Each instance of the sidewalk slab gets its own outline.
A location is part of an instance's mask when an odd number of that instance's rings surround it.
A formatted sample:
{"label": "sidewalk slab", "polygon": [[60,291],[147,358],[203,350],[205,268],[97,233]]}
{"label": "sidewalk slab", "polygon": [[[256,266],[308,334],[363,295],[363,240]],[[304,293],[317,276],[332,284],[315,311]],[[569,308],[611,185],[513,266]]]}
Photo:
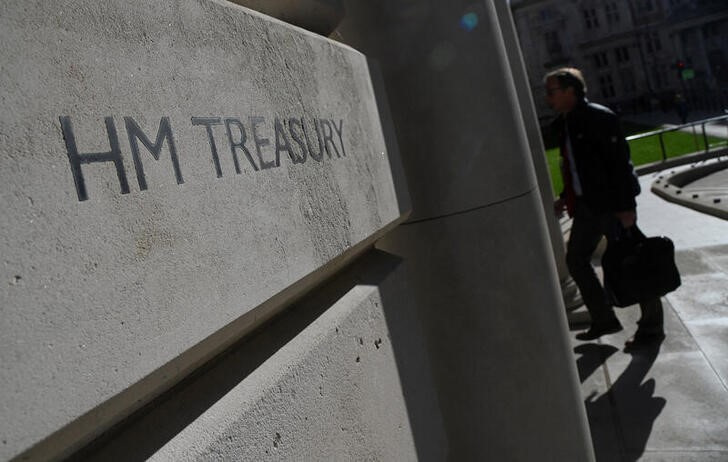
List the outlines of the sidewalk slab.
{"label": "sidewalk slab", "polygon": [[728,349],[728,222],[666,201],[652,193],[648,188],[657,175],[646,175],[640,178],[644,191],[638,198],[639,226],[648,235],[668,235],[676,245],[676,262],[682,277],[682,287],[664,297],[666,339],[660,345],[628,354],[623,351],[624,341],[633,335],[640,312],[638,305],[616,310],[625,330],[590,343],[572,340],[582,383],[582,390],[598,461],[728,461]]}
{"label": "sidewalk slab", "polygon": [[[695,337],[691,334],[669,302],[665,302],[667,339],[657,348],[627,354],[622,351],[623,342],[632,335],[640,310],[636,305],[616,312],[626,329],[622,332],[602,337],[599,342],[574,342],[580,374],[589,375],[583,378],[582,391],[590,424],[597,460],[641,460],[641,454],[649,452],[654,455],[679,451],[696,455],[705,451],[728,451],[728,421],[724,418],[728,413],[728,391]],[[587,365],[585,359],[591,355],[591,364]]]}
{"label": "sidewalk slab", "polygon": [[582,385],[581,387],[595,453],[606,460],[617,460],[624,451],[621,445],[621,439],[619,434],[616,413],[607,393],[611,384],[608,375],[602,365],[608,357],[619,352],[614,346],[596,343],[585,343],[581,344],[577,343],[574,351],[577,356],[577,368]]}
{"label": "sidewalk slab", "polygon": [[658,174],[645,175],[640,177],[640,183],[643,192],[637,197],[638,208],[637,209],[639,227],[648,235],[665,235],[671,238],[675,244],[676,252],[680,250],[715,246],[728,244],[728,220],[724,220],[675,204],[668,202],[652,193],[650,187],[653,181],[661,174],[668,174],[672,172],[668,171]]}
{"label": "sidewalk slab", "polygon": [[728,452],[722,451],[701,451],[697,453],[694,451],[681,451],[659,452],[646,451],[639,460],[643,462],[723,462],[728,460]]}
{"label": "sidewalk slab", "polygon": [[[662,354],[653,365],[636,355],[620,376],[621,381],[616,382],[612,390],[628,453],[642,452],[647,449],[655,451],[694,450],[713,450],[728,451],[728,402],[728,394],[700,352]],[[639,377],[644,370],[644,378]]]}

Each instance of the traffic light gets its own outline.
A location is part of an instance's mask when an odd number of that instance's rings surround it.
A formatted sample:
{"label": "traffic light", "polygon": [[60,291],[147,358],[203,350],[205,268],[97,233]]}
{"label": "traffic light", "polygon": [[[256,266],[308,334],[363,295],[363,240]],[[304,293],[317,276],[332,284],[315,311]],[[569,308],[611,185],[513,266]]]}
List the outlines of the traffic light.
{"label": "traffic light", "polygon": [[678,78],[684,81],[693,79],[695,76],[695,72],[692,66],[688,66],[686,62],[681,59],[679,59],[674,62],[674,67],[677,71]]}

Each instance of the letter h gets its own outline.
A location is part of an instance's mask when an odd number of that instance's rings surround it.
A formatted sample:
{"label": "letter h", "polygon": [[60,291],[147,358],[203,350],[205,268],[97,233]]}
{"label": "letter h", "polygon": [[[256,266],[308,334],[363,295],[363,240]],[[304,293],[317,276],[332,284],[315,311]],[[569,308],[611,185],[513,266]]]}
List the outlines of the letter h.
{"label": "letter h", "polygon": [[124,168],[116,129],[112,117],[106,117],[105,122],[111,151],[98,153],[79,153],[72,127],[70,116],[61,116],[60,121],[63,135],[65,142],[79,201],[84,201],[88,199],[87,191],[81,169],[81,165],[97,162],[113,162],[115,166],[122,194],[127,194],[130,192]]}

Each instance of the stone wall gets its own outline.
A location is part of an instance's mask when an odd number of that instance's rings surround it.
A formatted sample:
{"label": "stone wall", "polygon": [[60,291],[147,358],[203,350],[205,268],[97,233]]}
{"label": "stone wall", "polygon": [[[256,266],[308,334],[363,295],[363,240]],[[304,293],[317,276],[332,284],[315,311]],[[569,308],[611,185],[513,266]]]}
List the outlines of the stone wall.
{"label": "stone wall", "polygon": [[365,57],[355,50],[227,2],[161,1],[75,1],[46,3],[4,2],[0,19],[3,68],[0,83],[2,94],[2,224],[2,335],[0,339],[2,406],[0,458],[18,455],[54,433],[52,453],[77,446],[162,392],[306,291],[320,283],[397,222],[407,210],[406,198],[397,197]]}

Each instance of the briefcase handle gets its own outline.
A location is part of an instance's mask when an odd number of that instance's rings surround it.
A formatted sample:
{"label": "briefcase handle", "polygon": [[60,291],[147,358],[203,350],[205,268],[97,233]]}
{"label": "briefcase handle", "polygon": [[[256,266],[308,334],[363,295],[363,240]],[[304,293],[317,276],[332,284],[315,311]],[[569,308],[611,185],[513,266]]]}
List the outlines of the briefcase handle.
{"label": "briefcase handle", "polygon": [[639,229],[636,223],[629,227],[625,228],[618,223],[617,226],[618,230],[615,240],[620,241],[636,243],[643,241],[647,238],[645,234]]}

